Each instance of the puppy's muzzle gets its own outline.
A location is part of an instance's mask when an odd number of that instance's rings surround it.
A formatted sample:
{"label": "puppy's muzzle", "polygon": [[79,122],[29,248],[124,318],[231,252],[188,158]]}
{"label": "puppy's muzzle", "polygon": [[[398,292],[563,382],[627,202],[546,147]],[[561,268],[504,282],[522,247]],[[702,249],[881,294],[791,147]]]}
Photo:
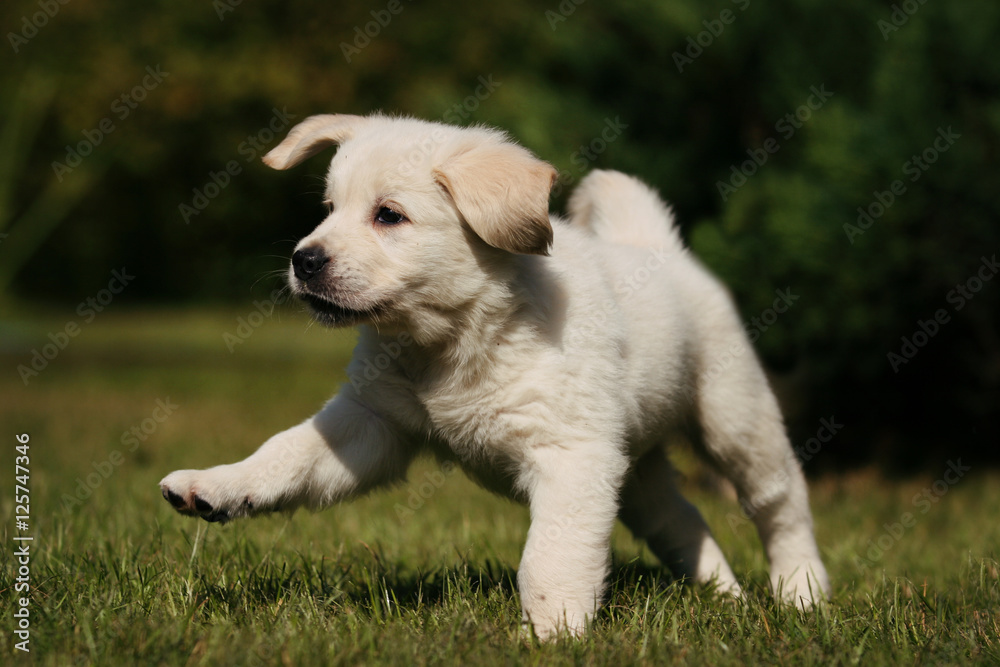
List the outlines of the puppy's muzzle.
{"label": "puppy's muzzle", "polygon": [[294,274],[298,279],[304,282],[308,281],[322,271],[324,267],[330,260],[323,250],[316,246],[312,246],[295,251],[292,257],[292,263]]}

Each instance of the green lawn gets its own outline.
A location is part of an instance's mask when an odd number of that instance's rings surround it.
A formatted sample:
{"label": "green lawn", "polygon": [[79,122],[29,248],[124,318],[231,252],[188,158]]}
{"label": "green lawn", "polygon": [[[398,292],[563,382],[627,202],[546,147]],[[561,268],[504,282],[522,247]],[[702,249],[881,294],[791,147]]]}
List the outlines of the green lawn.
{"label": "green lawn", "polygon": [[[1000,664],[1000,520],[1000,473],[975,468],[946,484],[947,461],[939,474],[892,484],[869,472],[813,481],[812,498],[818,537],[835,589],[830,605],[807,614],[774,605],[766,591],[766,565],[752,527],[741,520],[734,504],[691,482],[690,497],[702,508],[750,596],[740,603],[674,583],[622,528],[615,533],[611,596],[587,638],[538,646],[519,637],[519,606],[513,581],[528,520],[526,510],[479,490],[459,473],[444,474],[434,461],[422,461],[411,471],[410,484],[314,515],[301,513],[221,526],[179,516],[160,497],[157,480],[178,467],[204,467],[245,457],[267,437],[309,416],[341,383],[353,335],[321,330],[294,307],[284,307],[230,352],[223,337],[251,312],[102,312],[25,385],[17,369],[67,324],[67,313],[4,318],[0,326],[0,434],[7,443],[2,463],[3,567],[0,576],[3,664],[77,665],[466,664]],[[16,434],[30,433],[30,654],[15,650],[16,577],[14,499]],[[678,452],[683,468],[698,478],[687,453]]]}

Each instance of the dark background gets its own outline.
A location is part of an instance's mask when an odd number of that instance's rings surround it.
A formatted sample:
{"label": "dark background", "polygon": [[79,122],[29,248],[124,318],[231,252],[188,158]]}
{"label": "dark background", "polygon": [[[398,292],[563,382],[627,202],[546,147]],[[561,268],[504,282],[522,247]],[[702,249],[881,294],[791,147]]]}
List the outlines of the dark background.
{"label": "dark background", "polygon": [[[552,201],[558,212],[575,182],[590,168],[615,168],[644,178],[672,203],[693,250],[731,287],[784,400],[794,440],[802,447],[831,417],[843,427],[806,464],[810,471],[873,464],[901,474],[963,455],[963,463],[998,462],[1000,394],[1000,284],[991,260],[1000,252],[998,154],[1000,147],[1000,4],[970,0],[906,2],[792,0],[575,2],[250,2],[177,0],[139,3],[45,0],[2,3],[0,91],[0,317],[13,323],[41,304],[72,313],[82,297],[106,287],[113,270],[125,267],[137,277],[115,308],[249,304],[276,289],[291,249],[324,215],[318,194],[328,154],[287,175],[269,171],[257,159],[292,123],[312,114],[385,112],[500,126],[562,172],[564,186]],[[779,289],[799,296],[786,314],[768,314]],[[232,160],[239,173],[220,177]]]}

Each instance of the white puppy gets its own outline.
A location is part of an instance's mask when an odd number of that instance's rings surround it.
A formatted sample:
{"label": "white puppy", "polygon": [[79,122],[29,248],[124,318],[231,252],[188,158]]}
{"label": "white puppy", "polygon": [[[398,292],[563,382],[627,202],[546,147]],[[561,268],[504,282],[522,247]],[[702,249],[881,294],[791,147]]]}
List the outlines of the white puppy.
{"label": "white puppy", "polygon": [[243,462],[201,470],[176,471],[160,481],[163,496],[180,512],[218,521],[300,506],[321,508],[403,479],[413,458],[424,451],[457,463],[484,487],[530,505],[531,523],[518,575],[524,618],[543,639],[563,630],[580,634],[601,603],[609,566],[609,537],[618,517],[678,575],[739,594],[741,588],[698,511],[679,494],[663,443],[677,431],[690,438],[733,483],[750,508],[771,564],[773,587],[787,600],[808,606],[830,589],[813,535],[806,485],[788,442],[780,411],[726,290],[682,248],[668,209],[647,186],[618,172],[596,171],[583,180],[570,202],[570,219],[549,218],[548,201],[556,171],[498,131],[380,116],[320,115],[303,121],[263,160],[274,169],[289,169],[327,146],[341,146],[331,164],[325,194],[330,214],[295,250],[289,277],[294,293],[309,304],[320,322],[333,326],[363,325],[349,370],[350,382],[313,418],[273,437]]}

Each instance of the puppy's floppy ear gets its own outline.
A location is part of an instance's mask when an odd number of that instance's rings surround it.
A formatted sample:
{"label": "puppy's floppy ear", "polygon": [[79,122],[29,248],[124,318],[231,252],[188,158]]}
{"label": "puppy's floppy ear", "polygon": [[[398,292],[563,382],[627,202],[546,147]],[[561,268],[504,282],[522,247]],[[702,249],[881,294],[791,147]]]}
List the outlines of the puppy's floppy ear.
{"label": "puppy's floppy ear", "polygon": [[284,170],[293,167],[327,147],[342,143],[352,137],[358,128],[369,121],[366,117],[342,114],[313,115],[293,127],[285,139],[262,158],[264,163],[275,169]]}
{"label": "puppy's floppy ear", "polygon": [[536,158],[527,150],[514,144],[502,143],[477,146],[451,157],[434,171],[435,178],[449,193],[462,216],[477,235],[490,245],[513,253],[546,255],[553,239],[553,233],[548,214],[549,193],[557,175],[553,166]]}

